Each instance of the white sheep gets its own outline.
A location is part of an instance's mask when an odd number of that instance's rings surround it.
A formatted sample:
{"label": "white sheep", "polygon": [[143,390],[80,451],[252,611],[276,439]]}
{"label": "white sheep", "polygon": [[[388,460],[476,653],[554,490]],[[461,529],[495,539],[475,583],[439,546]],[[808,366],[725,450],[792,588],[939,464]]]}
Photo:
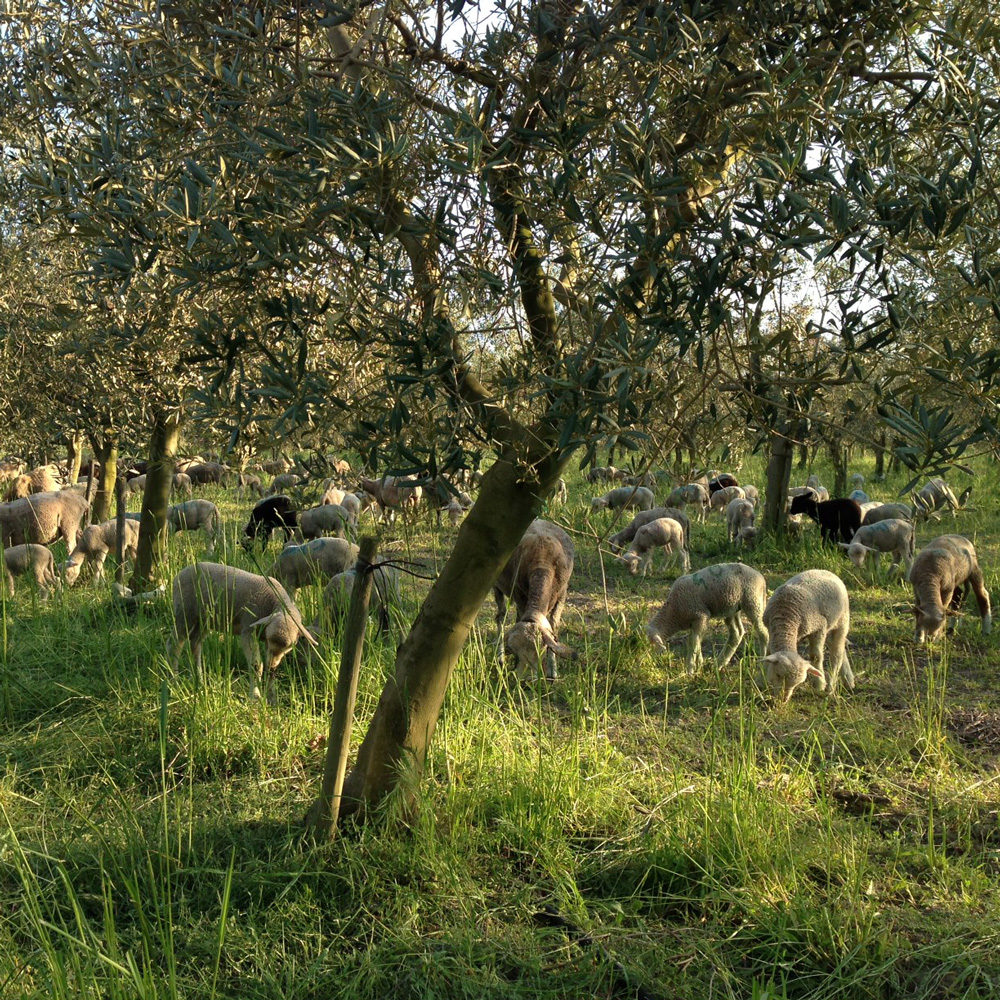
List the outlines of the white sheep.
{"label": "white sheep", "polygon": [[726,515],[728,539],[730,543],[734,543],[740,535],[742,529],[753,527],[755,515],[754,506],[748,499],[734,499],[727,505]]}
{"label": "white sheep", "polygon": [[912,563],[914,554],[914,526],[911,522],[900,519],[886,519],[858,528],[850,543],[838,542],[840,546],[847,550],[847,554],[856,567],[862,567],[867,554],[871,552],[876,563],[883,552],[893,553],[893,566],[901,565],[908,572]]}
{"label": "white sheep", "polygon": [[[398,608],[401,602],[400,577],[398,569],[390,565],[376,562],[373,567],[372,589],[368,611],[377,610],[380,631],[389,631],[391,609]],[[356,576],[356,567],[351,567],[331,578],[323,591],[323,606],[327,611],[338,612],[332,619],[335,623],[338,615],[347,611]]]}
{"label": "white sheep", "polygon": [[759,491],[756,486],[746,484],[742,484],[741,487],[744,492],[746,500],[752,503],[756,507],[759,501]]}
{"label": "white sheep", "polygon": [[982,635],[991,633],[991,613],[990,596],[984,585],[983,575],[978,563],[974,546],[962,535],[943,535],[933,540],[918,553],[910,568],[909,580],[913,586],[915,598],[914,610],[916,617],[915,639],[918,643],[936,638],[948,616],[956,617],[963,598],[970,588],[975,593],[980,614]]}
{"label": "white sheep", "polygon": [[59,587],[59,580],[55,573],[54,560],[51,551],[43,545],[32,543],[9,546],[4,551],[4,572],[10,597],[14,597],[14,577],[30,573],[34,577],[40,597],[45,601],[48,597],[51,589]]}
{"label": "white sheep", "polygon": [[901,519],[908,520],[912,518],[912,508],[904,503],[884,503],[873,502],[871,506],[862,505],[864,512],[862,526],[869,525],[885,519]]}
{"label": "white sheep", "polygon": [[90,507],[83,496],[71,491],[37,493],[0,505],[0,543],[5,547],[24,543],[49,544],[63,537],[70,552],[75,548],[79,532]]}
{"label": "white sheep", "polygon": [[268,496],[279,494],[291,489],[302,482],[302,477],[293,473],[283,473],[278,475],[273,479],[270,487],[265,495]]}
{"label": "white sheep", "polygon": [[575,656],[574,651],[558,641],[557,637],[574,563],[575,553],[572,541],[563,529],[547,521],[536,519],[527,530],[494,584],[493,592],[497,608],[496,622],[502,629],[508,597],[514,601],[517,612],[517,622],[503,636],[503,647],[513,654],[523,674],[536,668],[540,650],[545,652],[543,669],[546,679],[557,678],[556,656],[570,658]]}
{"label": "white sheep", "polygon": [[186,530],[192,531],[201,529],[207,537],[210,549],[213,547],[221,525],[219,510],[214,503],[203,499],[193,499],[170,506],[167,512],[167,524],[174,533]]}
{"label": "white sheep", "polygon": [[361,488],[370,495],[378,506],[384,519],[394,520],[396,510],[402,511],[413,510],[418,508],[423,495],[423,487],[407,480],[390,476],[383,476],[380,480],[360,479]]}
{"label": "white sheep", "polygon": [[297,537],[305,540],[319,538],[324,536],[347,537],[348,527],[353,528],[356,522],[345,508],[338,504],[324,504],[299,513],[298,520]]}
{"label": "white sheep", "polygon": [[753,548],[761,536],[762,528],[752,525],[743,525],[739,530],[736,540],[737,547],[742,548]]}
{"label": "white sheep", "polygon": [[681,559],[683,572],[690,571],[690,558],[685,546],[684,530],[681,524],[672,518],[659,518],[641,526],[637,530],[628,551],[617,557],[627,565],[631,574],[635,576],[641,567],[643,578],[649,569],[654,551],[661,548],[664,552],[668,561],[673,553],[678,553]]}
{"label": "white sheep", "polygon": [[[264,666],[268,668],[268,683],[281,660],[302,636],[313,648],[317,644],[304,625],[297,607],[278,581],[217,563],[200,562],[180,570],[173,583],[174,642],[168,654],[172,666],[176,669],[183,647],[190,642],[199,678],[202,672],[202,645],[205,632],[210,630],[238,634],[247,663],[253,672],[251,699],[259,699]],[[255,634],[255,629],[262,629],[267,651],[266,665],[261,658]]]}
{"label": "white sheep", "polygon": [[861,473],[856,473],[851,476],[850,481],[851,486],[856,489],[861,489],[865,484],[865,478]]}
{"label": "white sheep", "polygon": [[686,666],[690,673],[703,665],[702,640],[711,618],[724,618],[729,634],[729,641],[719,662],[720,670],[729,663],[746,634],[741,615],[746,615],[763,642],[767,642],[768,633],[762,619],[767,593],[766,581],[758,571],[742,563],[721,563],[704,568],[692,574],[679,577],[670,588],[665,602],[655,614],[647,626],[647,635],[655,648],[666,650],[666,640],[678,632],[688,631]]}
{"label": "white sheep", "polygon": [[127,481],[125,489],[127,494],[144,493],[146,482],[146,475],[142,474]]}
{"label": "white sheep", "polygon": [[616,510],[623,509],[634,509],[642,511],[650,510],[653,506],[654,498],[653,492],[645,487],[634,487],[627,486],[614,489],[601,497],[595,497],[591,499],[591,512],[606,509]]}
{"label": "white sheep", "polygon": [[[769,632],[767,654],[764,658],[767,682],[774,697],[781,703],[787,702],[796,688],[809,678],[814,689],[834,695],[842,672],[847,689],[853,689],[854,677],[846,652],[846,644],[850,623],[849,599],[845,585],[835,574],[823,569],[809,569],[791,578],[774,591],[764,611],[763,620]],[[799,655],[798,645],[803,642],[809,645],[810,661]],[[829,678],[824,671],[824,654],[829,641]]]}
{"label": "white sheep", "polygon": [[671,518],[676,521],[682,526],[684,533],[684,545],[686,549],[690,549],[690,520],[683,511],[672,507],[657,507],[650,510],[637,513],[628,525],[608,538],[608,546],[613,553],[618,553],[633,540],[638,530],[644,525],[661,518]]}
{"label": "white sheep", "polygon": [[[192,495],[193,489],[191,477],[187,473],[181,472],[175,472],[172,477],[172,493],[183,493],[188,496]],[[260,486],[260,481],[258,477],[249,477],[257,481],[258,491]],[[241,474],[240,479],[248,478]]]}
{"label": "white sheep", "polygon": [[746,499],[745,494],[742,487],[736,486],[722,487],[712,495],[710,501],[710,509],[714,511],[717,510],[724,516],[729,504],[734,500],[738,499],[742,500]]}
{"label": "white sheep", "polygon": [[357,560],[358,547],[345,539],[334,537],[319,537],[301,544],[287,544],[278,555],[270,573],[279,580],[294,600],[299,588],[308,585],[318,579],[328,580],[344,571]]}
{"label": "white sheep", "polygon": [[704,521],[710,498],[707,486],[700,483],[689,483],[677,487],[669,494],[665,502],[665,506],[674,506],[682,509],[689,504],[697,507],[699,521]]}
{"label": "white sheep", "polygon": [[919,523],[928,519],[932,515],[946,506],[951,510],[954,516],[960,505],[954,494],[944,479],[938,477],[932,479],[919,491],[912,495],[914,506],[914,519]]}
{"label": "white sheep", "polygon": [[[86,526],[81,533],[75,546],[62,568],[67,584],[71,586],[76,582],[84,565],[89,562],[94,564],[94,582],[102,579],[105,562],[109,553],[116,553],[118,534],[117,519],[111,519],[99,524]],[[124,524],[124,539],[123,554],[126,559],[134,560],[137,553],[140,528],[139,520],[125,518]]]}

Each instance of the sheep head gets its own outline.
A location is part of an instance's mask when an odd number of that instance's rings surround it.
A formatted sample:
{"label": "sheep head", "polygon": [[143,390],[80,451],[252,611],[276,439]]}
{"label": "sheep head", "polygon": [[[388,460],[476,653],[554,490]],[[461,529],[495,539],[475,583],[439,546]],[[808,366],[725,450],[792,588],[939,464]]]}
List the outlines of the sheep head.
{"label": "sheep head", "polygon": [[82,556],[75,558],[75,552],[62,566],[62,573],[68,586],[72,586],[77,580],[80,574],[84,560]]}
{"label": "sheep head", "polygon": [[811,677],[816,679],[815,689],[821,691],[826,688],[825,675],[797,653],[789,651],[778,651],[764,657],[765,670],[767,682],[773,697],[781,704],[787,703],[795,689]]}
{"label": "sheep head", "polygon": [[914,605],[913,610],[916,617],[915,632],[914,640],[918,643],[935,640],[940,633],[946,620],[950,616],[957,617],[956,613],[946,612],[942,609],[934,608],[926,608],[920,605]]}
{"label": "sheep head", "polygon": [[591,511],[594,512],[608,508],[608,500],[604,497],[596,497],[591,499]]}
{"label": "sheep head", "polygon": [[635,551],[630,551],[618,556],[618,559],[624,563],[628,568],[630,574],[634,576],[637,575],[638,569],[640,562],[640,557]]}
{"label": "sheep head", "polygon": [[543,616],[536,620],[519,621],[506,632],[504,643],[507,650],[514,655],[522,670],[537,662],[545,652],[544,671],[546,678],[554,680],[557,676],[555,657],[574,659],[577,653],[569,647],[558,642],[547,619]]}

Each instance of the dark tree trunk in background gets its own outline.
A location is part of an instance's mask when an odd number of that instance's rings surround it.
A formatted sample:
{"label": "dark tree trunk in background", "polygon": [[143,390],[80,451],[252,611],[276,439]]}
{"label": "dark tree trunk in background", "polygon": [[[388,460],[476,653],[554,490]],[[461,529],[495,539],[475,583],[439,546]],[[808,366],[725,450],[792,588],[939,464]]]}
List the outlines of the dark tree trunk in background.
{"label": "dark tree trunk in background", "polygon": [[174,471],[174,460],[179,440],[181,423],[179,411],[156,411],[148,456],[149,461],[141,511],[140,535],[136,560],[129,586],[134,594],[142,593],[158,582],[158,571],[167,543],[167,515]]}
{"label": "dark tree trunk in background", "polygon": [[109,518],[117,475],[118,441],[117,431],[106,427],[101,437],[91,439],[94,454],[100,465],[100,474],[98,487],[94,495],[91,511],[91,522],[97,524],[101,523]]}
{"label": "dark tree trunk in background", "polygon": [[877,436],[877,446],[875,449],[875,476],[882,478],[885,474],[886,435],[882,430]]}
{"label": "dark tree trunk in background", "polygon": [[75,430],[70,432],[67,441],[68,484],[73,485],[78,482],[82,463],[84,435],[81,431]]}
{"label": "dark tree trunk in background", "polygon": [[808,446],[809,422],[806,418],[799,421],[796,429],[796,433],[798,452],[798,461],[797,465],[799,469],[803,469],[807,467],[809,448]]}
{"label": "dark tree trunk in background", "polygon": [[764,513],[764,524],[768,531],[776,535],[784,532],[785,524],[785,501],[787,496],[793,460],[793,445],[782,428],[772,431],[770,456],[766,472],[766,501]]}
{"label": "dark tree trunk in background", "polygon": [[837,436],[828,439],[828,449],[834,471],[834,482],[831,497],[846,497],[849,459],[849,449],[845,446],[841,437]]}

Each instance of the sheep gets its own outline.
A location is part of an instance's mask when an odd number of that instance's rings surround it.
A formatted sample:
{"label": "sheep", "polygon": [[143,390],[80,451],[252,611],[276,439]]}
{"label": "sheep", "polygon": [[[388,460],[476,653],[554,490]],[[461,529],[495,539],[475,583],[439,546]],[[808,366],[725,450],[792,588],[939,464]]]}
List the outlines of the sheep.
{"label": "sheep", "polygon": [[847,555],[859,569],[864,563],[866,554],[872,552],[874,560],[878,560],[882,552],[891,552],[893,556],[893,566],[902,565],[908,573],[914,556],[914,526],[911,522],[900,519],[884,519],[867,526],[863,525],[856,531],[850,543],[838,542],[840,546],[847,550]]}
{"label": "sheep", "polygon": [[766,581],[758,571],[742,563],[721,563],[704,568],[692,574],[679,577],[669,589],[665,602],[654,615],[647,626],[647,635],[655,649],[666,651],[666,640],[676,633],[687,630],[686,668],[690,673],[703,666],[702,639],[711,618],[725,618],[729,634],[729,641],[719,663],[720,670],[728,665],[746,634],[740,612],[749,619],[764,644],[769,640],[762,618],[767,595]]}
{"label": "sheep", "polygon": [[543,669],[546,679],[557,679],[556,657],[571,658],[575,656],[574,651],[558,641],[557,637],[576,553],[572,542],[564,530],[548,521],[536,519],[528,528],[495,582],[493,592],[497,608],[496,620],[499,628],[503,626],[507,597],[514,601],[517,612],[517,621],[503,636],[503,646],[513,654],[523,673],[537,664],[540,646],[545,652]]}
{"label": "sheep", "polygon": [[565,478],[559,478],[556,485],[552,498],[553,503],[567,504],[568,500],[568,487]]}
{"label": "sheep", "polygon": [[739,487],[739,482],[735,477],[727,473],[720,474],[716,472],[710,475],[707,485],[708,490],[711,497],[720,490],[733,487]]}
{"label": "sheep", "polygon": [[790,510],[791,514],[804,513],[820,525],[823,541],[835,541],[838,531],[842,541],[850,542],[856,530],[860,527],[862,519],[861,507],[856,501],[844,498],[823,501],[818,503],[811,496],[804,495],[793,498]]}
{"label": "sheep", "polygon": [[630,486],[641,486],[654,489],[657,482],[657,476],[653,471],[649,470],[640,474],[624,474],[620,477],[623,484]]}
{"label": "sheep", "polygon": [[174,533],[186,530],[195,530],[202,529],[209,541],[209,548],[213,547],[217,533],[221,526],[219,511],[215,504],[203,499],[194,499],[172,505],[167,512],[167,523]]}
{"label": "sheep", "polygon": [[937,638],[947,617],[956,617],[963,598],[970,588],[975,593],[980,614],[982,635],[991,633],[991,613],[990,596],[984,585],[983,575],[978,563],[974,546],[962,535],[943,535],[933,540],[918,553],[911,566],[908,578],[913,587],[915,598],[914,611],[916,618],[915,641],[919,643]]}
{"label": "sheep", "polygon": [[13,479],[6,495],[7,502],[22,498],[39,493],[57,492],[61,484],[57,468],[51,464],[38,467]]}
{"label": "sheep", "polygon": [[756,507],[759,501],[759,490],[755,486],[745,484],[741,486],[744,492],[745,498],[749,501]]}
{"label": "sheep", "polygon": [[735,542],[743,527],[753,527],[755,514],[753,504],[748,500],[738,498],[730,501],[726,509],[726,515],[728,538],[730,543]]}
{"label": "sheep", "polygon": [[873,524],[886,519],[897,519],[910,520],[912,516],[912,509],[909,505],[902,503],[877,504],[864,511],[862,526]]}
{"label": "sheep", "polygon": [[614,489],[601,497],[595,497],[591,499],[591,512],[606,509],[616,510],[623,509],[636,509],[644,512],[652,508],[654,500],[653,491],[644,487],[632,487],[626,486]]}
{"label": "sheep", "polygon": [[[186,473],[173,473],[171,483],[171,493],[180,491],[190,496],[193,492],[191,477]],[[134,476],[126,482],[126,490],[127,494],[143,493],[147,482],[147,472]]]}
{"label": "sheep", "polygon": [[592,484],[600,482],[607,482],[609,478],[607,467],[592,467],[586,474],[585,478],[587,482]]}
{"label": "sheep", "polygon": [[14,597],[14,576],[31,573],[34,577],[41,600],[47,600],[50,590],[59,586],[59,580],[55,572],[54,559],[50,550],[43,545],[31,543],[10,546],[4,550],[4,570],[9,596]]}
{"label": "sheep", "polygon": [[717,510],[724,516],[729,503],[735,499],[746,500],[744,492],[740,486],[729,486],[718,489],[711,495],[710,504],[710,510]]}
{"label": "sheep", "polygon": [[[853,690],[854,678],[845,649],[850,623],[849,597],[845,586],[838,576],[826,570],[809,569],[791,578],[773,592],[764,611],[763,620],[770,634],[764,659],[767,682],[773,696],[780,703],[787,703],[796,688],[809,678],[813,689],[834,695],[842,672],[846,688]],[[810,660],[801,657],[798,652],[799,642],[808,642]],[[829,677],[824,671],[824,653],[829,640]]]}
{"label": "sheep", "polygon": [[179,463],[176,471],[183,472],[187,475],[193,485],[216,484],[221,484],[231,471],[228,466],[215,462],[194,462],[189,464],[185,464],[182,469]]}
{"label": "sheep", "polygon": [[284,457],[274,460],[266,461],[260,464],[261,470],[267,474],[274,476],[290,472],[294,467],[293,463]]}
{"label": "sheep", "polygon": [[293,473],[285,473],[275,476],[265,496],[271,496],[283,493],[283,491],[293,488],[302,481],[302,477]]}
{"label": "sheep", "polygon": [[74,492],[61,491],[56,493],[39,493],[4,504],[0,504],[0,543],[5,547],[18,544],[33,543],[48,545],[61,537],[65,540],[68,552],[76,547],[77,538],[89,509],[86,499]]}
{"label": "sheep", "polygon": [[287,544],[276,559],[270,573],[279,580],[294,600],[298,589],[319,578],[327,580],[341,573],[357,560],[358,546],[342,538],[321,537],[301,544]]}
{"label": "sheep", "polygon": [[314,539],[326,536],[333,536],[346,539],[349,526],[353,527],[355,523],[352,517],[347,510],[338,504],[327,504],[308,509],[298,514],[298,525],[297,536],[305,540]]}
{"label": "sheep", "polygon": [[[239,636],[245,657],[253,673],[251,700],[260,699],[260,685],[265,665],[268,671],[268,683],[284,655],[294,647],[300,636],[315,647],[316,643],[303,624],[298,609],[278,581],[218,563],[198,562],[181,570],[174,579],[172,591],[175,641],[167,652],[171,666],[176,670],[183,647],[190,643],[199,679],[202,672],[202,646],[204,633],[209,630],[229,632]],[[267,650],[266,664],[261,658],[255,634],[257,628],[262,628]]]}
{"label": "sheep", "polygon": [[644,578],[649,569],[654,551],[658,548],[662,548],[668,560],[675,551],[680,554],[683,572],[690,572],[690,559],[684,544],[684,531],[682,526],[673,518],[660,518],[643,525],[638,528],[628,551],[617,557],[628,566],[631,575],[636,575],[640,567]]}
{"label": "sheep", "polygon": [[739,530],[736,540],[737,546],[741,548],[754,548],[761,535],[761,527],[750,525],[743,525]]}
{"label": "sheep", "polygon": [[850,478],[850,483],[853,488],[860,489],[865,485],[865,477],[859,473],[855,473]]}
{"label": "sheep", "polygon": [[351,464],[346,460],[334,457],[330,460],[330,466],[337,475],[346,476],[351,472]]}
{"label": "sheep", "polygon": [[[242,497],[248,494],[255,495],[262,498],[264,494],[261,478],[257,475],[245,472],[240,472],[235,475],[235,483],[238,495]],[[177,477],[179,476],[175,475],[175,489]]]}
{"label": "sheep", "polygon": [[689,483],[673,489],[666,499],[665,505],[682,508],[689,504],[696,505],[698,509],[698,519],[703,523],[710,499],[707,487],[699,483]]}
{"label": "sheep", "polygon": [[[388,632],[390,625],[390,609],[401,604],[399,571],[394,567],[384,563],[375,563],[372,570],[373,577],[369,611],[376,607],[378,614],[379,629],[384,632]],[[341,613],[346,611],[356,576],[356,567],[351,567],[331,578],[324,589],[323,596],[323,606],[327,611]]]}
{"label": "sheep", "polygon": [[266,547],[273,531],[278,528],[284,531],[286,542],[292,538],[293,531],[298,525],[298,515],[289,496],[280,495],[262,499],[255,505],[243,530],[241,545],[248,552],[259,537],[262,541],[262,546]]}
{"label": "sheep", "polygon": [[319,502],[320,506],[324,505],[335,504],[340,505],[342,501],[348,494],[346,491],[329,482],[324,486],[324,492]]}
{"label": "sheep", "polygon": [[373,497],[384,519],[387,515],[392,519],[395,515],[395,510],[411,510],[418,507],[423,493],[422,486],[392,476],[385,476],[378,480],[360,479],[360,488]]}
{"label": "sheep", "polygon": [[849,494],[848,498],[856,501],[860,504],[869,503],[870,499],[867,493],[863,490],[859,489],[855,489]]}
{"label": "sheep", "polygon": [[[90,525],[83,529],[75,546],[62,568],[66,583],[71,586],[76,582],[85,563],[91,562],[95,565],[94,580],[100,580],[103,575],[104,563],[109,553],[116,552],[118,536],[117,519],[112,519],[95,525]],[[134,561],[137,553],[140,529],[140,522],[133,519],[126,519],[124,523],[124,537],[123,556]]]}
{"label": "sheep", "polygon": [[362,505],[359,497],[353,493],[345,493],[338,505],[347,512],[351,524],[356,526],[362,510]]}
{"label": "sheep", "polygon": [[666,517],[672,518],[682,526],[684,533],[684,545],[686,549],[690,549],[690,522],[687,516],[680,509],[669,507],[658,507],[650,510],[639,512],[627,526],[608,538],[608,546],[613,553],[617,553],[633,540],[639,528],[655,520]]}
{"label": "sheep", "polygon": [[145,473],[133,477],[127,480],[125,489],[127,494],[144,493],[147,475]]}
{"label": "sheep", "polygon": [[912,495],[914,506],[914,519],[919,523],[928,519],[935,513],[947,505],[954,515],[960,505],[953,492],[944,480],[940,478],[933,478],[919,491]]}

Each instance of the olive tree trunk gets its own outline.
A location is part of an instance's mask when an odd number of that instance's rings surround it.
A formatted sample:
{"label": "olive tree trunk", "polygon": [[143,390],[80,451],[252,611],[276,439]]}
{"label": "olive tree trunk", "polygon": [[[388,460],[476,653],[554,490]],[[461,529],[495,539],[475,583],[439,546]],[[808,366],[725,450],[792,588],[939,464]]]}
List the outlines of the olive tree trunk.
{"label": "olive tree trunk", "polygon": [[771,450],[766,472],[766,500],[764,514],[764,523],[767,529],[774,534],[782,534],[785,527],[785,500],[787,496],[794,455],[793,445],[782,426],[780,430],[774,430],[771,434]]}
{"label": "olive tree trunk", "polygon": [[418,778],[422,771],[452,671],[484,600],[490,595],[493,583],[538,512],[543,498],[553,488],[567,457],[561,462],[553,461],[534,482],[525,481],[523,472],[501,458],[484,475],[477,501],[460,528],[452,554],[426,598],[410,632],[397,653],[394,677],[385,687],[354,767],[344,784],[340,815],[362,814],[397,786],[404,798],[403,806],[411,805]]}
{"label": "olive tree trunk", "polygon": [[81,431],[75,430],[69,433],[67,440],[68,485],[74,485],[78,482],[82,463],[84,435]]}
{"label": "olive tree trunk", "polygon": [[167,516],[174,471],[174,460],[180,436],[181,422],[179,411],[156,411],[149,449],[149,460],[141,510],[140,533],[136,560],[129,586],[134,594],[142,593],[157,582],[157,572],[167,546]]}
{"label": "olive tree trunk", "polygon": [[97,524],[109,519],[117,476],[118,441],[117,432],[108,427],[101,436],[90,439],[94,454],[100,465],[100,473],[97,490],[94,495],[91,510],[91,522]]}

